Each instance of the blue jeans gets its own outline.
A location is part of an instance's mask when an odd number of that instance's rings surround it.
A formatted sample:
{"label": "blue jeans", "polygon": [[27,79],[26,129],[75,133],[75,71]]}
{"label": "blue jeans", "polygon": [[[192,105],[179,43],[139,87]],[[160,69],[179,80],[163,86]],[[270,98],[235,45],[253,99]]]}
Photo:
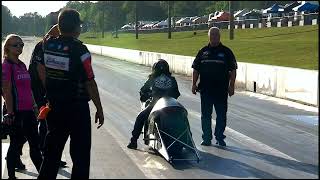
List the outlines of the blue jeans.
{"label": "blue jeans", "polygon": [[202,135],[202,139],[205,141],[211,141],[212,139],[212,120],[211,122],[212,116],[213,106],[215,107],[216,115],[216,123],[214,135],[215,135],[216,140],[223,140],[226,136],[223,134],[225,130],[227,116],[226,118],[227,112],[227,101],[228,97],[227,94],[218,96],[219,95],[214,95],[207,92],[201,92],[200,97],[201,95],[201,121],[203,134]]}

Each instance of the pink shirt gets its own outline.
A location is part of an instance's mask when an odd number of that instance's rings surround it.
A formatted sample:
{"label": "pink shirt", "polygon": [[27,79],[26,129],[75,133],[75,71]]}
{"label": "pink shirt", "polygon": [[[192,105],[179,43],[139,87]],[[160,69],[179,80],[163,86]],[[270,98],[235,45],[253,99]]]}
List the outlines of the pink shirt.
{"label": "pink shirt", "polygon": [[[17,111],[28,110],[32,110],[33,108],[33,101],[32,96],[31,83],[30,76],[27,70],[26,66],[20,59],[18,64],[9,62],[8,59],[4,59],[3,63],[2,64],[2,80],[3,82],[8,81],[6,82],[12,83],[12,89],[13,95],[14,105],[17,109]],[[11,82],[12,76],[11,78],[12,74],[14,79],[14,83]]]}

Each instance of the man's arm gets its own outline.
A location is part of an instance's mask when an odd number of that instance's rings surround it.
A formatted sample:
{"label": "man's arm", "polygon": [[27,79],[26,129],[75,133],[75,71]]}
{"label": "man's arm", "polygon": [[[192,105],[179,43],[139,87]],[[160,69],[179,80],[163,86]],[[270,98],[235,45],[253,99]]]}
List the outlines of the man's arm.
{"label": "man's arm", "polygon": [[228,91],[230,98],[233,94],[234,96],[234,87],[236,76],[236,69],[235,69],[230,72],[229,73],[230,77],[229,82],[229,93]]}
{"label": "man's arm", "polygon": [[174,84],[173,88],[174,86],[174,96],[173,96],[176,100],[181,94],[179,90],[178,85],[178,84],[175,78],[173,77]]}
{"label": "man's arm", "polygon": [[195,94],[196,94],[197,88],[198,90],[197,82],[199,77],[200,63],[203,50],[202,48],[201,50],[199,50],[193,62],[192,66],[193,70],[192,77],[192,93]]}
{"label": "man's arm", "polygon": [[37,63],[37,70],[40,81],[41,80],[43,87],[45,87],[45,78],[46,80],[45,75],[45,66],[39,63]]}
{"label": "man's arm", "polygon": [[152,92],[151,87],[153,83],[154,80],[152,80],[154,79],[149,77],[142,87],[140,89],[139,93],[140,97],[140,101],[143,102],[147,101],[148,99],[152,97]]}
{"label": "man's arm", "polygon": [[81,60],[83,68],[83,78],[87,80],[86,81],[85,85],[90,98],[93,102],[96,107],[97,110],[95,116],[95,122],[96,124],[99,120],[99,124],[97,128],[100,128],[104,123],[104,118],[103,111],[101,103],[97,85],[95,80],[94,79],[94,75],[91,63],[91,55],[86,46],[83,45],[79,47],[80,60]]}
{"label": "man's arm", "polygon": [[98,119],[99,119],[99,123],[98,128],[100,128],[104,123],[104,118],[103,111],[101,103],[99,94],[97,85],[94,79],[92,79],[86,82],[86,87],[90,98],[93,102],[97,109],[97,111],[95,117],[95,122],[96,124]]}
{"label": "man's arm", "polygon": [[229,57],[228,66],[229,76],[229,80],[228,85],[229,83],[228,93],[230,97],[233,95],[234,95],[234,91],[235,87],[234,88],[236,77],[236,70],[238,67],[236,59],[232,51],[228,47],[227,53],[228,59]]}
{"label": "man's arm", "polygon": [[196,94],[196,92],[197,88],[198,88],[196,83],[197,83],[199,75],[199,72],[197,70],[193,69],[192,80],[192,93],[195,94]]}

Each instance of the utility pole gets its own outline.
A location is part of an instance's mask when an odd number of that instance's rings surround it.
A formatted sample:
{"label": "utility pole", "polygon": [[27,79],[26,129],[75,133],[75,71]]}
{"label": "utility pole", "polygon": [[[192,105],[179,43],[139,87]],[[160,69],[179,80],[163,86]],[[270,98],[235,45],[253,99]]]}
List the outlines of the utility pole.
{"label": "utility pole", "polygon": [[102,8],[102,38],[104,38],[104,8]]}
{"label": "utility pole", "polygon": [[174,20],[172,21],[173,23],[173,27],[175,30],[175,14],[174,1],[172,1],[172,8],[173,14],[172,12],[173,16],[172,19]]}
{"label": "utility pole", "polygon": [[138,10],[137,3],[139,2],[135,1],[135,25],[136,39],[138,39]]}
{"label": "utility pole", "polygon": [[233,7],[234,9],[233,5],[233,1],[229,1],[229,8],[230,16],[229,20],[230,24],[229,22],[230,28],[230,35],[229,33],[230,40],[233,40],[234,38],[234,15],[233,10],[234,12]]}
{"label": "utility pole", "polygon": [[35,12],[33,16],[35,17],[33,17],[34,21],[34,35],[35,37],[37,33],[36,30],[36,14]]}
{"label": "utility pole", "polygon": [[168,1],[168,39],[171,39],[171,15],[170,11],[171,7],[170,9],[171,5],[170,7],[170,1]]}

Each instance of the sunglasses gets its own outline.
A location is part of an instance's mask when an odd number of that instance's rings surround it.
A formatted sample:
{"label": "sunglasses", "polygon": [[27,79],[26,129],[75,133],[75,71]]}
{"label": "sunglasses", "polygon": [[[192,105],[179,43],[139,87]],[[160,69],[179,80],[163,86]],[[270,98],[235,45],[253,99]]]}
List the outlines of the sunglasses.
{"label": "sunglasses", "polygon": [[9,46],[14,47],[16,48],[19,47],[23,48],[24,47],[24,43],[20,43],[16,44],[12,44]]}

